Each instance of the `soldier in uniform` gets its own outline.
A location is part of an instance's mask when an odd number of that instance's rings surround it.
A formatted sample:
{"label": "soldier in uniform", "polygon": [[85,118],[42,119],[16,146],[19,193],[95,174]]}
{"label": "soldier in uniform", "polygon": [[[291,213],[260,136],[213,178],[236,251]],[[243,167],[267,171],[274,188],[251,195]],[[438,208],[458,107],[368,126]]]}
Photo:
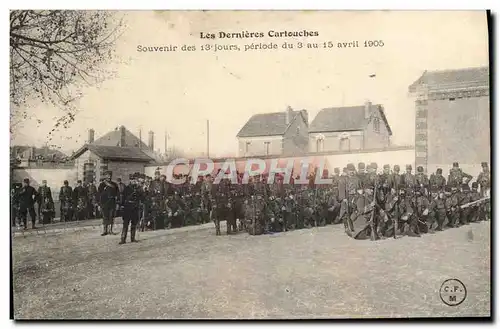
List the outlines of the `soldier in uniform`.
{"label": "soldier in uniform", "polygon": [[267,223],[267,218],[271,218],[272,214],[269,213],[262,195],[258,193],[257,195],[253,195],[248,199],[248,203],[246,205],[246,216],[248,232],[251,235],[259,235],[264,234],[268,225]]}
{"label": "soldier in uniform", "polygon": [[281,214],[281,209],[280,198],[279,196],[275,196],[273,191],[273,194],[269,197],[268,206],[270,218],[269,229],[270,232],[279,232],[284,231],[283,222],[283,220]]}
{"label": "soldier in uniform", "polygon": [[69,181],[65,180],[62,187],[60,188],[59,197],[60,204],[61,222],[65,221],[63,222],[69,221],[73,219],[73,209],[72,189],[69,185]]}
{"label": "soldier in uniform", "polygon": [[357,175],[360,185],[364,187],[366,181],[366,177],[367,173],[365,171],[365,163],[361,162],[359,163],[358,164],[358,168]]}
{"label": "soldier in uniform", "polygon": [[283,223],[284,231],[296,229],[297,217],[297,205],[295,196],[295,192],[290,186],[286,191],[285,197],[282,203],[282,211]]}
{"label": "soldier in uniform", "polygon": [[389,175],[389,186],[397,192],[398,192],[397,195],[399,195],[399,191],[400,187],[404,186],[403,183],[403,179],[401,174],[400,173],[400,166],[398,165],[394,165],[393,169],[393,173]]}
{"label": "soldier in uniform", "polygon": [[148,191],[148,195],[150,202],[149,210],[149,214],[152,226],[151,228],[156,230],[159,229],[165,229],[165,215],[166,210],[165,201],[166,197],[165,184],[160,179],[160,173],[159,168],[155,171],[154,180],[150,184]]}
{"label": "soldier in uniform", "polygon": [[112,171],[108,171],[104,173],[104,177],[103,182],[99,185],[98,190],[100,207],[103,217],[103,232],[100,236],[104,236],[109,234],[113,234],[113,217],[115,213],[117,204],[118,194],[118,187],[116,183],[112,181]]}
{"label": "soldier in uniform", "polygon": [[20,200],[19,193],[22,187],[22,184],[18,183],[14,183],[13,185],[12,183],[11,196],[11,217],[12,225],[13,227],[18,226],[20,226],[20,224],[18,225],[19,212],[20,208]]}
{"label": "soldier in uniform", "polygon": [[[401,225],[398,226],[402,228],[401,230],[404,235],[412,237],[419,237],[418,228],[418,219],[415,213],[414,207],[416,206],[415,197],[412,192],[415,190],[409,188],[405,186],[399,188],[400,196],[402,200],[399,204],[400,208],[398,211],[401,215],[400,220]],[[408,180],[404,183],[408,184]]]}
{"label": "soldier in uniform", "polygon": [[173,195],[168,198],[166,209],[167,214],[167,218],[164,226],[167,228],[178,228],[183,226],[184,213],[184,203],[181,196],[177,190],[175,190]]}
{"label": "soldier in uniform", "polygon": [[74,189],[72,195],[73,200],[73,204],[76,205],[74,216],[77,221],[86,219],[87,215],[88,203],[88,192],[82,185],[82,181],[78,179],[77,184],[77,185]]}
{"label": "soldier in uniform", "polygon": [[424,168],[422,166],[418,166],[417,169],[417,173],[415,176],[415,181],[418,189],[420,189],[423,196],[428,197],[430,192],[429,187],[429,180],[427,176],[424,172]]}
{"label": "soldier in uniform", "polygon": [[356,191],[360,188],[363,189],[359,178],[356,174],[354,165],[351,163],[349,163],[346,168],[348,173],[344,181],[339,186],[339,193],[342,200],[339,217],[346,224],[345,220],[349,218],[352,212],[352,206],[354,203],[356,195]]}
{"label": "soldier in uniform", "polygon": [[[488,162],[482,162],[481,167],[482,165],[482,172],[478,175],[477,182],[478,186],[479,184],[480,190],[481,198],[490,197],[491,181],[491,175],[488,166]],[[487,200],[481,207],[483,208],[481,212],[485,220],[489,220],[491,217],[491,201]]]}
{"label": "soldier in uniform", "polygon": [[430,203],[427,197],[427,191],[425,187],[417,187],[416,189],[415,208],[414,206],[416,215],[414,221],[416,222],[415,224],[416,232],[420,234],[421,233],[428,233],[432,225],[429,225],[430,220],[429,217],[429,213],[428,209],[430,205]]}
{"label": "soldier in uniform", "polygon": [[462,171],[459,167],[459,166],[458,162],[454,162],[453,167],[450,171],[447,184],[448,185],[453,188],[460,188],[463,183],[464,183],[468,184],[473,177],[470,175]]}
{"label": "soldier in uniform", "polygon": [[54,203],[50,187],[47,186],[47,181],[42,179],[42,185],[39,187],[38,192],[39,199],[38,202],[38,211],[39,221],[42,224],[50,224],[55,216],[55,212]]}
{"label": "soldier in uniform", "polygon": [[452,187],[447,185],[445,188],[446,201],[445,203],[448,221],[447,227],[457,227],[459,222],[460,214],[460,209],[459,198],[456,187],[452,188]]}
{"label": "soldier in uniform", "polygon": [[412,166],[408,164],[407,166],[406,164],[406,170],[405,174],[402,175],[402,181],[407,191],[413,191],[416,185],[416,182],[415,177],[412,173]]}
{"label": "soldier in uniform", "polygon": [[140,176],[139,172],[129,176],[130,181],[129,185],[124,187],[123,194],[121,199],[121,203],[123,211],[123,227],[121,236],[121,240],[119,244],[125,244],[127,236],[129,226],[130,224],[130,234],[131,242],[138,242],[135,237],[136,235],[136,228],[141,216],[140,204],[144,201],[144,195],[143,191],[139,185],[138,180]]}
{"label": "soldier in uniform", "polygon": [[346,234],[355,239],[363,240],[370,238],[370,228],[371,214],[375,208],[375,203],[370,196],[365,195],[362,187],[359,184],[356,190],[357,193],[353,200],[351,207],[352,209],[351,215],[347,219],[345,225],[346,230]]}
{"label": "soldier in uniform", "polygon": [[[460,206],[465,205],[471,201],[470,188],[468,184],[462,184],[460,193],[459,194],[459,202]],[[468,225],[469,224],[469,220],[471,209],[470,207],[461,208],[460,213],[460,224],[464,225]]]}
{"label": "soldier in uniform", "polygon": [[[469,216],[469,221],[472,222],[477,222],[484,219],[485,218],[482,218],[484,215],[482,211],[482,205],[480,204],[476,204],[471,206],[470,205]],[[481,199],[481,195],[478,190],[478,183],[473,181],[472,185],[472,189],[470,195],[470,202],[473,202],[478,200]]]}
{"label": "soldier in uniform", "polygon": [[386,164],[383,167],[383,172],[379,175],[379,179],[378,179],[380,187],[381,190],[384,196],[388,196],[391,190],[391,180],[390,165]]}
{"label": "soldier in uniform", "polygon": [[87,218],[92,219],[97,218],[97,213],[96,209],[97,205],[97,189],[94,183],[93,182],[89,182],[85,184],[88,195],[87,198],[88,201]]}
{"label": "soldier in uniform", "polygon": [[[122,205],[123,203],[123,196],[124,190],[126,185],[123,183],[121,178],[117,178],[118,194],[118,204]],[[114,217],[120,217],[122,216],[122,212],[120,208],[116,211],[116,213]]]}
{"label": "soldier in uniform", "polygon": [[[211,202],[212,206],[212,218],[214,222],[217,236],[221,235],[220,228],[220,222],[226,220],[227,220],[228,209],[229,199],[229,192],[228,185],[225,180],[221,180],[218,184],[212,184]],[[230,234],[230,225],[227,225],[227,234]]]}
{"label": "soldier in uniform", "polygon": [[27,229],[27,216],[29,212],[32,223],[32,229],[36,229],[36,214],[34,209],[34,205],[38,198],[37,191],[31,186],[28,178],[23,179],[23,184],[18,194],[19,202],[19,214],[25,229]]}
{"label": "soldier in uniform", "polygon": [[204,178],[204,179],[201,185],[201,189],[202,209],[203,223],[207,223],[211,220],[210,215],[212,208],[211,200],[212,200],[211,194],[212,192],[212,178],[210,174],[207,174]]}
{"label": "soldier in uniform", "polygon": [[404,199],[404,189],[396,188],[393,187],[388,195],[387,194],[385,205],[385,212],[387,215],[387,221],[381,225],[383,225],[382,231],[385,237],[396,237],[401,233],[399,229],[403,223],[400,223],[400,218],[404,213],[406,209],[404,205],[400,206],[401,199],[405,200]]}
{"label": "soldier in uniform", "polygon": [[443,191],[445,186],[446,186],[446,180],[442,174],[442,168],[438,168],[435,174],[432,174],[429,180],[429,185],[430,183],[431,188],[437,189],[441,191]]}
{"label": "soldier in uniform", "polygon": [[423,210],[422,215],[426,216],[427,228],[427,233],[433,233],[436,231],[442,231],[444,222],[446,218],[444,195],[440,189],[436,186],[433,186],[430,188],[431,192],[431,199],[426,209]]}
{"label": "soldier in uniform", "polygon": [[331,191],[333,195],[333,198],[338,202],[342,201],[340,200],[339,199],[339,184],[341,179],[340,172],[340,168],[334,168],[334,174],[332,178],[332,182]]}

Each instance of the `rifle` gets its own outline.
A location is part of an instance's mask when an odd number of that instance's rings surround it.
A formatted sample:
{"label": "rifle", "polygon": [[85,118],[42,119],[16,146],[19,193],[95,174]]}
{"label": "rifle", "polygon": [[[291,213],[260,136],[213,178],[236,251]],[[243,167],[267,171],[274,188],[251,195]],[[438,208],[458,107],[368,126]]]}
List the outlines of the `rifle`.
{"label": "rifle", "polygon": [[377,240],[377,237],[375,229],[375,221],[374,223],[375,217],[376,206],[377,188],[377,180],[375,180],[374,192],[373,197],[373,202],[375,203],[375,207],[373,209],[371,214],[370,225],[371,232],[370,233],[370,237],[371,241],[373,241]]}
{"label": "rifle", "polygon": [[[397,239],[397,233],[399,229],[399,206],[398,204],[400,196],[399,186],[399,182],[400,181],[396,182],[396,179],[394,179],[394,183],[396,184],[396,196],[398,199],[395,204],[396,208],[395,216],[394,221],[394,239]],[[393,177],[396,178],[396,176]]]}
{"label": "rifle", "polygon": [[482,198],[478,200],[467,203],[460,206],[461,209],[463,209],[477,204],[490,199],[489,195],[488,197]]}

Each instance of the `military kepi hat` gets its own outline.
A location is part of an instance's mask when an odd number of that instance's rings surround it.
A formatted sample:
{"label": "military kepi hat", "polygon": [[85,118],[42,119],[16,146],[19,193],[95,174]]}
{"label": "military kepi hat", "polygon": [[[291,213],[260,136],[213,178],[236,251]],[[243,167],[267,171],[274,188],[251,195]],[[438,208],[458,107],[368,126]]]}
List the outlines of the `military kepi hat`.
{"label": "military kepi hat", "polygon": [[383,169],[390,169],[390,165],[389,164],[385,164],[383,167]]}
{"label": "military kepi hat", "polygon": [[365,163],[361,162],[359,163],[358,164],[358,169],[361,170],[365,169]]}
{"label": "military kepi hat", "polygon": [[406,166],[407,171],[408,169],[412,169],[412,165],[411,164],[409,164],[407,165]]}
{"label": "military kepi hat", "polygon": [[437,168],[436,173],[441,174],[442,174],[442,170],[443,172],[442,168]]}
{"label": "military kepi hat", "polygon": [[459,167],[459,163],[458,162],[454,162],[453,165],[454,168],[458,168]]}

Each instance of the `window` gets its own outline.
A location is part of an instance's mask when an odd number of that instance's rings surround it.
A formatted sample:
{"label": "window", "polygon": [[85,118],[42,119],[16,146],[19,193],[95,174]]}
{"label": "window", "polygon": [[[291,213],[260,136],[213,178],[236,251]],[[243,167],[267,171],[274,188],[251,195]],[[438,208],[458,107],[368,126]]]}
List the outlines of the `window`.
{"label": "window", "polygon": [[248,153],[249,151],[249,147],[251,143],[252,142],[246,142],[245,147],[245,153]]}
{"label": "window", "polygon": [[269,150],[270,142],[264,142],[266,150],[266,155],[269,155]]}
{"label": "window", "polygon": [[84,173],[83,178],[84,182],[90,183],[94,182],[95,178],[95,167],[94,163],[90,162],[86,162],[85,164],[84,162]]}
{"label": "window", "polygon": [[380,120],[379,118],[375,118],[374,121],[374,131],[378,133],[380,133]]}
{"label": "window", "polygon": [[349,151],[350,149],[350,142],[349,135],[347,135],[341,134],[339,144],[339,150],[344,151]]}
{"label": "window", "polygon": [[316,152],[322,152],[324,149],[324,139],[325,139],[324,135],[320,134],[316,136]]}

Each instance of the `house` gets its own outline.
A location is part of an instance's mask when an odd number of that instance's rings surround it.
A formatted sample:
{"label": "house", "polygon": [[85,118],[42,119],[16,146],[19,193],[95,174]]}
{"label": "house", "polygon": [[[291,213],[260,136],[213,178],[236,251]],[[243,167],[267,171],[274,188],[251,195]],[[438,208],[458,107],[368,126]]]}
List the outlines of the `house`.
{"label": "house", "polygon": [[72,155],[72,159],[75,160],[75,165],[78,179],[86,181],[91,181],[98,182],[105,171],[109,170],[113,172],[113,178],[120,178],[126,182],[130,174],[137,172],[144,173],[144,166],[155,161],[154,150],[154,133],[150,132],[148,146],[123,126],[109,132],[97,140],[94,140],[95,133],[93,129],[89,130],[88,142]]}
{"label": "house", "polygon": [[416,165],[424,166],[430,173],[439,167],[444,169],[450,167],[453,162],[459,162],[461,167],[469,167],[471,172],[484,161],[490,162],[490,118],[489,67],[476,67],[451,70],[425,71],[414,83],[409,86],[409,92],[415,99],[415,131]]}
{"label": "house", "polygon": [[390,144],[391,129],[386,117],[383,106],[378,104],[374,105],[368,101],[364,105],[358,106],[326,108],[321,110],[309,126],[309,136],[308,140],[309,148],[309,152],[313,153],[318,152],[327,152],[359,150],[379,149],[388,148]]}
{"label": "house", "polygon": [[241,129],[237,135],[238,143],[238,153],[239,157],[258,156],[293,155],[302,154],[307,152],[308,135],[308,114],[306,110],[294,111],[290,106],[284,111],[280,112],[259,114],[253,115]]}
{"label": "house", "polygon": [[46,162],[57,163],[66,162],[67,159],[67,155],[60,151],[55,149],[50,148],[46,146],[39,148],[32,146],[21,146],[15,145],[10,147],[10,153],[11,163],[14,162],[20,166],[24,167],[28,167],[35,166],[41,162]]}

